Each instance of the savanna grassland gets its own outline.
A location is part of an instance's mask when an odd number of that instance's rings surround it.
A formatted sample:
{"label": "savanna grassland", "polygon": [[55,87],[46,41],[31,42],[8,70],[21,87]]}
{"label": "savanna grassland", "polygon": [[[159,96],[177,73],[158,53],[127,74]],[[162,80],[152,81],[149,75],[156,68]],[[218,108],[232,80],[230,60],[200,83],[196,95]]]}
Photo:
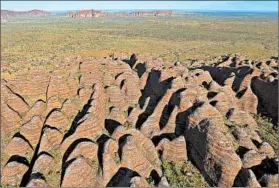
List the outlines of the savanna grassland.
{"label": "savanna grassland", "polygon": [[278,52],[278,18],[274,16],[253,16],[249,17],[239,16],[214,16],[187,15],[183,16],[163,17],[106,17],[91,19],[73,19],[61,16],[50,16],[35,18],[11,18],[8,23],[1,24],[1,51],[2,62],[9,64],[11,71],[16,71],[23,68],[44,65],[43,68],[53,68],[54,64],[52,62],[58,63],[66,57],[78,55],[83,57],[104,56],[114,52],[135,53],[141,53],[163,58],[165,60],[172,61],[179,60],[186,63],[188,59],[201,59],[229,53],[239,53],[247,58],[258,59],[268,58],[271,56],[277,56]]}

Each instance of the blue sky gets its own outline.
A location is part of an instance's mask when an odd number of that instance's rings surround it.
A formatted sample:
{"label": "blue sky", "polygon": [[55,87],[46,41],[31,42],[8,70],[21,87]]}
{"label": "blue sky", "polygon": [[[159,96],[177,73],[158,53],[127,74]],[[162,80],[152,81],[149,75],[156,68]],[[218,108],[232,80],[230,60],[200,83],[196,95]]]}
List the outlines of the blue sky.
{"label": "blue sky", "polygon": [[1,1],[1,9],[16,10],[29,10],[33,9],[54,10],[68,10],[91,9],[98,9],[102,10],[109,9],[170,9],[203,10],[221,10],[244,11],[278,11],[278,1],[22,1],[24,2],[16,1]]}

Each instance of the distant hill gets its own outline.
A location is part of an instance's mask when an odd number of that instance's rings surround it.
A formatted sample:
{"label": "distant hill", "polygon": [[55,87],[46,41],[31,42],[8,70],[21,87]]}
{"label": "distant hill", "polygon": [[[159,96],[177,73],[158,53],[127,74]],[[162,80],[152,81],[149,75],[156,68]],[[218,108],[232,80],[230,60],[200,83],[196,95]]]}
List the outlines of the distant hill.
{"label": "distant hill", "polygon": [[173,11],[145,11],[127,12],[113,12],[107,13],[109,12],[104,12],[97,10],[79,10],[81,11],[74,12],[70,12],[68,13],[68,17],[76,18],[78,17],[82,17],[86,18],[87,17],[95,17],[112,16],[169,16],[174,15]]}
{"label": "distant hill", "polygon": [[107,16],[108,14],[101,11],[95,10],[91,9],[93,10],[82,10],[75,12],[70,12],[69,11],[68,16],[73,18],[78,17],[94,17]]}
{"label": "distant hill", "polygon": [[34,9],[36,10],[24,11],[17,11],[5,10],[1,10],[1,18],[20,17],[29,16],[40,16],[53,15],[53,13],[41,10],[38,10]]}

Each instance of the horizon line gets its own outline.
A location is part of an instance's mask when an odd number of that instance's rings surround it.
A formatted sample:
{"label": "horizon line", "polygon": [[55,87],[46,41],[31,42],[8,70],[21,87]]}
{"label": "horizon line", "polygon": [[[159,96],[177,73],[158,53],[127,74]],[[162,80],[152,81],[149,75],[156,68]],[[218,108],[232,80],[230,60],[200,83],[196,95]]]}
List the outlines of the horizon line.
{"label": "horizon line", "polygon": [[277,12],[278,14],[278,10],[240,10],[224,9],[220,10],[222,9],[180,9],[172,8],[174,9],[157,8],[159,9],[154,8],[150,8],[146,9],[147,8],[143,8],[133,9],[135,8],[127,9],[109,9],[111,8],[105,9],[96,9],[92,8],[86,9],[72,9],[56,10],[42,9],[32,8],[34,9],[23,10],[19,10],[5,9],[1,9],[1,11],[5,10],[12,11],[24,11],[39,10],[52,12],[55,11],[71,11],[88,10],[98,10],[102,11],[111,10],[146,10],[166,10],[173,11],[171,10],[184,11],[219,11],[223,12],[227,11],[232,12]]}

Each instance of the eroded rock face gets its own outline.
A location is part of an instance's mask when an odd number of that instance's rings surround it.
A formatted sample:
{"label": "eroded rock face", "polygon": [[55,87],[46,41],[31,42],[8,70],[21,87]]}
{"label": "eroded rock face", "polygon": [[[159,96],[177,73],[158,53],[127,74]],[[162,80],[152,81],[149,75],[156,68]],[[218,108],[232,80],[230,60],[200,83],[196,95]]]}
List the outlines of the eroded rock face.
{"label": "eroded rock face", "polygon": [[[118,139],[120,144],[120,154],[121,166],[132,170],[136,172],[141,176],[147,178],[149,177],[152,170],[155,170],[160,176],[162,173],[160,166],[161,164],[158,154],[156,151],[154,146],[151,141],[143,135],[143,134],[136,130],[131,129],[127,131],[118,129],[112,134],[115,135],[119,135],[116,137],[114,136],[114,138]],[[119,133],[116,132],[119,131]]]}
{"label": "eroded rock face", "polygon": [[2,180],[1,178],[2,184],[7,184],[13,186],[19,186],[24,175],[28,169],[28,167],[26,164],[17,162],[16,161],[12,161],[5,165],[2,172]]}
{"label": "eroded rock face", "polygon": [[40,153],[36,161],[35,162],[35,163],[32,170],[33,173],[39,173],[37,172],[44,174],[50,173],[49,172],[52,168],[53,163],[54,161],[52,156],[47,153],[43,152],[41,153]]}
{"label": "eroded rock face", "polygon": [[20,127],[20,123],[21,119],[20,115],[11,109],[8,105],[4,104],[2,104],[1,107],[1,122],[2,128],[1,130],[4,134],[4,136],[8,136],[10,134],[15,130]]}
{"label": "eroded rock face", "polygon": [[223,118],[219,112],[215,108],[208,104],[200,104],[195,111],[188,117],[189,125],[188,129],[186,133],[186,138],[190,140],[193,145],[191,151],[193,157],[197,164],[210,178],[215,185],[222,186],[232,186],[235,178],[241,168],[242,164],[240,159],[237,155],[234,150],[233,145],[230,141],[226,136],[226,128],[223,121]]}
{"label": "eroded rock face", "polygon": [[97,186],[98,184],[96,171],[92,167],[83,157],[79,156],[71,161],[68,167],[66,168],[62,183],[62,186],[65,187],[71,186],[78,187],[84,187]]}
{"label": "eroded rock face", "polygon": [[105,16],[108,14],[101,11],[93,10],[82,10],[77,12],[72,12],[68,13],[68,16],[72,18],[89,18],[96,17]]}
{"label": "eroded rock face", "polygon": [[23,11],[15,11],[5,10],[1,10],[1,18],[4,17],[2,18],[16,17],[33,16],[41,16],[52,15],[53,13],[41,10],[37,10]]}
{"label": "eroded rock face", "polygon": [[135,16],[168,16],[173,15],[173,12],[171,11],[163,11],[151,12],[147,12],[141,11],[143,12],[133,12],[128,15]]}
{"label": "eroded rock face", "polygon": [[31,179],[27,185],[26,187],[49,187],[49,186],[44,179],[39,179],[35,178],[37,179]]}
{"label": "eroded rock face", "polygon": [[29,152],[33,150],[29,143],[21,135],[19,136],[15,135],[9,143],[7,144],[6,148],[5,153],[10,156],[17,155],[22,156],[26,156]]}
{"label": "eroded rock face", "polygon": [[278,174],[266,174],[260,179],[260,183],[264,185],[262,186],[271,187],[278,187]]}
{"label": "eroded rock face", "polygon": [[29,140],[30,143],[34,148],[36,145],[39,141],[42,127],[43,127],[43,123],[40,117],[38,116],[33,116],[33,118],[28,122],[22,125],[20,133],[28,140]]}
{"label": "eroded rock face", "polygon": [[118,152],[118,148],[119,150],[118,144],[115,140],[111,139],[105,139],[103,142],[103,148],[99,148],[102,149],[103,149],[102,158],[102,164],[101,162],[102,170],[102,176],[104,185],[107,185],[109,182],[117,172],[119,170],[120,166],[120,158]]}
{"label": "eroded rock face", "polygon": [[145,11],[140,11],[128,13],[126,12],[119,12],[109,13],[96,10],[79,10],[81,11],[74,12],[70,12],[68,13],[68,17],[75,18],[90,18],[94,17],[94,18],[98,17],[109,16],[138,16],[136,17],[143,16],[171,16],[175,14],[171,11],[157,11],[153,12]]}
{"label": "eroded rock face", "polygon": [[171,141],[170,141],[167,139],[165,139],[161,140],[157,147],[158,150],[161,150],[162,156],[165,159],[172,162],[183,162],[187,160],[186,142],[183,136],[181,136],[177,138]]}
{"label": "eroded rock face", "polygon": [[251,150],[246,153],[245,154],[242,160],[243,166],[246,168],[250,168],[254,166],[256,166],[260,164],[261,164],[261,163],[265,157],[265,155],[259,153],[254,150]]}
{"label": "eroded rock face", "polygon": [[59,133],[59,130],[53,128],[47,127],[45,128],[44,128],[42,137],[41,138],[39,151],[44,151],[48,152],[53,149],[55,149],[59,147],[62,140],[62,135],[60,131]]}
{"label": "eroded rock face", "polygon": [[252,81],[252,86],[253,90],[257,96],[260,102],[261,107],[260,112],[268,114],[271,117],[276,119],[274,120],[278,120],[278,114],[276,114],[278,111],[278,76],[277,76],[271,81],[266,81],[260,78],[257,78]]}
{"label": "eroded rock face", "polygon": [[135,178],[134,176],[131,180],[131,184],[130,187],[151,187],[145,179],[141,177],[136,176]]}
{"label": "eroded rock face", "polygon": [[[273,161],[278,157],[271,143],[260,137],[260,128],[252,114],[264,113],[273,119],[277,119],[277,101],[273,99],[278,92],[275,86],[278,81],[277,74],[277,60],[258,61],[246,61],[243,57],[236,55],[225,56],[201,63],[197,61],[188,69],[182,63],[165,62],[159,58],[153,58],[138,54],[129,55],[120,53],[108,57],[83,60],[81,57],[67,59],[52,72],[34,71],[19,74],[1,81],[1,123],[2,144],[1,148],[4,153],[2,161],[2,185],[27,186],[101,186],[118,186],[149,187],[149,177],[159,186],[170,186],[162,168],[162,159],[174,163],[184,163],[187,159],[197,166],[200,172],[211,186],[276,186],[275,179],[279,177],[277,167]],[[86,11],[71,15],[74,17],[94,17],[102,14]]]}
{"label": "eroded rock face", "polygon": [[252,170],[248,169],[241,169],[239,172],[238,176],[236,177],[234,186],[239,186],[239,187],[243,186],[248,187],[261,187],[261,186],[257,180],[255,175]]}

